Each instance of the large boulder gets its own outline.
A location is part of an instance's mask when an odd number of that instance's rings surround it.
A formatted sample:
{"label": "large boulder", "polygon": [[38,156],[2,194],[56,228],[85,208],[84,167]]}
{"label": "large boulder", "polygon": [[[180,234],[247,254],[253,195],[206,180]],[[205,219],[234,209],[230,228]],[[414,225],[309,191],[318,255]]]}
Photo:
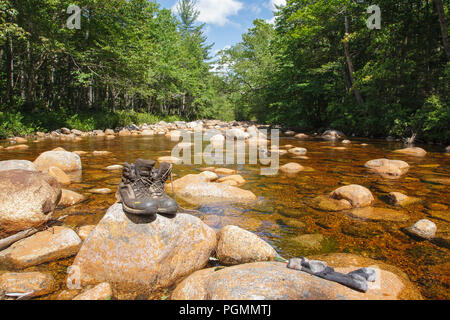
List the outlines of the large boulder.
{"label": "large boulder", "polygon": [[190,276],[178,285],[170,297],[174,300],[324,300],[368,300],[421,299],[422,297],[418,291],[409,280],[405,274],[396,268],[377,261],[348,254],[330,254],[332,255],[315,257],[315,259],[325,261],[337,271],[347,273],[362,267],[371,267],[375,269],[377,274],[377,281],[369,284],[369,290],[365,293],[359,292],[337,283],[313,276],[307,273],[287,268],[286,263],[274,262],[257,262],[230,267],[219,270],[212,268],[199,271]]}
{"label": "large boulder", "polygon": [[337,189],[330,194],[330,198],[338,200],[347,200],[351,204],[353,208],[363,207],[371,205],[374,201],[374,198],[370,190],[362,186],[352,184],[354,185],[349,185],[341,187]]}
{"label": "large boulder", "polygon": [[218,244],[217,242],[216,256],[220,263],[227,265],[233,265],[253,262],[274,260],[277,254],[273,247],[257,236],[250,232],[233,225],[229,225],[222,228],[217,234]]}
{"label": "large boulder", "polygon": [[13,234],[26,229],[39,226],[43,224],[49,220],[53,211],[60,200],[61,194],[60,184],[52,177],[43,173],[26,170],[10,170],[6,171],[0,171],[0,238],[6,237]]}
{"label": "large boulder", "polygon": [[377,159],[375,160],[371,160],[365,163],[365,167],[378,174],[386,178],[398,178],[407,172],[409,168],[409,164],[404,161],[399,160],[381,159]]}
{"label": "large boulder", "polygon": [[[174,181],[173,184],[174,190],[177,196],[192,204],[218,203],[221,202],[248,202],[256,200],[256,196],[251,191],[221,183],[213,183],[208,181],[206,177],[199,174],[198,175],[190,174]],[[166,189],[167,191],[171,190],[171,186],[166,183]]]}
{"label": "large boulder", "polygon": [[16,242],[6,249],[0,252],[0,265],[11,267],[15,269],[23,269],[32,266],[69,257],[76,254],[81,244],[81,240],[73,230],[65,227],[56,226],[46,230],[35,234],[29,237]]}
{"label": "large boulder", "polygon": [[21,170],[38,171],[38,170],[34,164],[30,161],[26,160],[6,160],[4,161],[0,161],[0,171],[14,170],[19,169]]}
{"label": "large boulder", "polygon": [[38,157],[34,162],[36,166],[40,171],[47,172],[50,167],[57,167],[65,172],[69,172],[79,170],[83,169],[82,168],[81,160],[79,155],[72,152],[61,150],[53,151],[48,151],[41,154]]}
{"label": "large boulder", "polygon": [[217,242],[215,232],[199,219],[189,214],[177,214],[173,219],[159,215],[151,217],[128,215],[122,210],[122,205],[117,203],[111,206],[103,218],[85,241],[74,261],[73,265],[80,268],[81,284],[86,285],[108,282],[112,285],[115,297],[122,298],[148,297],[159,290],[170,286],[195,271],[203,268],[214,250]]}

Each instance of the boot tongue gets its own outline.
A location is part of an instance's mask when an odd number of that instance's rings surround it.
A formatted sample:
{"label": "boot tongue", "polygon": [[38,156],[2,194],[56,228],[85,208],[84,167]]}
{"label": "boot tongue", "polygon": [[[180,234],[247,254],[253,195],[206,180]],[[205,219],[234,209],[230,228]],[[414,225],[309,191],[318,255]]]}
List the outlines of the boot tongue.
{"label": "boot tongue", "polygon": [[136,169],[136,173],[139,177],[143,177],[150,178],[152,174],[153,166],[154,168],[155,161],[151,160],[149,160],[137,159],[135,165]]}

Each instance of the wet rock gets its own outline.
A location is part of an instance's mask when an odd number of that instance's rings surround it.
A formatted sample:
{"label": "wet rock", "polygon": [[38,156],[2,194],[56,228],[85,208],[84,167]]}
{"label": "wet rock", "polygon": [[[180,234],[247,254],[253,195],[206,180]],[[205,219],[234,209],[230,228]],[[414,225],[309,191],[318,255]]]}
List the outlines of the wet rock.
{"label": "wet rock", "polygon": [[295,245],[302,255],[308,255],[314,253],[321,253],[333,251],[336,247],[336,243],[330,239],[326,237],[321,234],[304,234],[292,238],[291,241],[295,243]]}
{"label": "wet rock", "polygon": [[147,297],[158,290],[169,287],[184,277],[204,267],[216,246],[216,236],[214,231],[194,216],[187,214],[178,214],[173,218],[168,218],[161,215],[154,217],[132,216],[124,213],[121,204],[115,204],[109,208],[106,214],[84,243],[73,263],[80,268],[81,280],[81,285],[97,284],[103,282],[112,284],[114,295],[120,298],[132,298],[138,295]]}
{"label": "wet rock", "polygon": [[236,173],[237,171],[232,169],[226,168],[214,168],[214,172],[217,174],[222,175],[232,175]]}
{"label": "wet rock", "polygon": [[11,139],[14,140],[16,143],[21,144],[26,143],[29,141],[25,138],[19,137],[15,137]]}
{"label": "wet rock", "polygon": [[435,175],[437,176],[427,176],[422,178],[421,180],[424,182],[432,184],[445,185],[450,185],[450,178],[443,176],[439,176]]}
{"label": "wet rock", "polygon": [[60,168],[56,167],[50,167],[48,170],[48,174],[56,179],[60,184],[65,185],[69,185],[71,182],[69,176],[63,171]]}
{"label": "wet rock", "polygon": [[343,140],[342,143],[345,144],[351,144],[351,141],[349,140]]}
{"label": "wet rock", "polygon": [[156,133],[152,130],[151,130],[146,129],[145,131],[144,129],[141,133],[142,136],[152,136]]}
{"label": "wet rock", "polygon": [[375,221],[384,221],[401,222],[405,222],[409,220],[408,214],[402,211],[390,209],[386,208],[366,207],[364,208],[359,208],[349,211],[350,216],[360,219],[364,220]]}
{"label": "wet rock", "polygon": [[167,162],[173,164],[181,164],[183,160],[177,157],[169,156],[165,156],[157,158],[158,162]]}
{"label": "wet rock", "polygon": [[109,151],[93,151],[92,154],[94,156],[104,156],[109,155],[112,153]]}
{"label": "wet rock", "polygon": [[38,171],[38,170],[35,165],[31,162],[26,160],[6,160],[4,161],[0,161],[0,171],[14,170],[18,169],[21,170]]}
{"label": "wet rock", "polygon": [[365,207],[370,205],[374,202],[374,198],[370,190],[362,186],[353,184],[354,185],[349,185],[341,187],[337,189],[330,194],[330,198],[338,200],[347,200],[351,204],[353,208]]}
{"label": "wet rock", "polygon": [[111,189],[107,188],[96,188],[88,190],[88,192],[95,194],[110,194],[114,192]]}
{"label": "wet rock", "polygon": [[218,179],[218,175],[214,172],[210,171],[204,171],[198,175],[204,177],[207,182],[212,182],[217,180]]}
{"label": "wet rock", "polygon": [[24,144],[16,144],[18,145],[14,145],[6,147],[5,150],[24,150],[29,148],[29,146]]}
{"label": "wet rock", "polygon": [[234,185],[239,186],[245,185],[246,181],[241,175],[230,175],[221,178],[217,180],[219,183],[228,182],[226,181],[231,181],[235,183]]}
{"label": "wet rock", "polygon": [[55,151],[51,150],[53,151],[48,151],[41,154],[38,157],[34,162],[35,165],[40,171],[47,172],[50,167],[57,167],[65,172],[69,172],[83,169],[82,166],[80,156],[74,153],[66,151]]}
{"label": "wet rock", "polygon": [[75,300],[111,300],[112,296],[112,289],[110,284],[106,282],[99,284],[93,288],[86,291],[79,295],[72,299]]}
{"label": "wet rock", "polygon": [[106,135],[105,134],[103,130],[93,130],[93,134],[96,136],[102,137]]}
{"label": "wet rock", "polygon": [[364,166],[374,172],[386,178],[398,178],[404,174],[408,171],[409,167],[408,163],[400,160],[378,159],[366,162]]}
{"label": "wet rock", "polygon": [[410,205],[419,201],[419,199],[412,197],[410,197],[402,193],[398,192],[390,192],[387,197],[389,203],[393,205],[401,206],[405,206]]}
{"label": "wet rock", "polygon": [[307,149],[298,147],[294,147],[296,148],[292,148],[287,151],[290,153],[296,155],[305,155],[307,153]]}
{"label": "wet rock", "polygon": [[437,230],[435,223],[426,219],[423,219],[418,221],[413,225],[407,228],[407,232],[413,235],[423,239],[429,239],[427,240],[433,239],[435,235]]}
{"label": "wet rock", "polygon": [[333,199],[328,196],[322,196],[324,195],[314,198],[311,202],[311,206],[319,210],[326,211],[341,211],[343,210],[352,208],[352,206],[350,202],[344,199],[339,200]]}
{"label": "wet rock", "polygon": [[82,202],[86,200],[86,196],[83,195],[73,191],[65,189],[62,189],[62,193],[61,198],[58,204],[58,206],[64,207],[68,207]]}
{"label": "wet rock", "polygon": [[[190,174],[174,181],[173,186],[177,196],[192,204],[202,204],[224,202],[247,202],[256,200],[256,196],[251,191],[245,190],[232,186],[220,183],[214,183],[208,182],[204,176]],[[171,186],[166,183],[166,190],[171,191]]]}
{"label": "wet rock", "polygon": [[108,135],[106,136],[111,135],[111,136],[115,135],[115,134],[114,130],[110,129],[106,129],[105,131],[105,135]]}
{"label": "wet rock", "polygon": [[406,148],[393,151],[394,153],[398,153],[413,156],[417,156],[422,157],[426,155],[427,153],[424,149],[417,147],[408,147],[410,148]]}
{"label": "wet rock", "polygon": [[122,170],[123,168],[123,166],[121,165],[112,165],[107,167],[104,169],[113,171],[116,170]]}
{"label": "wet rock", "polygon": [[82,136],[85,134],[81,131],[76,129],[72,129],[71,132],[72,133],[77,136]]}
{"label": "wet rock", "polygon": [[295,136],[296,134],[296,132],[291,130],[287,130],[289,131],[285,131],[284,134],[285,136],[290,137]]}
{"label": "wet rock", "polygon": [[59,183],[52,177],[43,173],[25,170],[9,170],[7,171],[0,171],[0,238],[6,237],[28,228],[40,226],[49,220],[53,211],[60,199],[61,195],[61,191]]}
{"label": "wet rock", "polygon": [[296,173],[304,170],[304,167],[301,165],[297,163],[289,163],[280,167],[280,171],[287,173]]}
{"label": "wet rock", "polygon": [[131,132],[127,129],[123,128],[125,129],[120,130],[118,134],[119,136],[123,137],[127,136],[131,136]]}
{"label": "wet rock", "polygon": [[11,267],[15,269],[21,269],[40,264],[69,257],[76,254],[81,244],[81,240],[73,230],[65,227],[56,226],[35,234],[29,237],[16,242],[6,249],[0,252],[0,265]]}
{"label": "wet rock", "polygon": [[[315,260],[324,260],[338,272],[346,273],[365,266],[375,267],[377,278],[382,280],[374,283],[369,283],[369,289],[365,294],[339,284],[299,271],[288,269],[285,263],[275,262],[259,262],[240,265],[217,270],[213,268],[198,271],[187,278],[178,285],[170,298],[176,300],[308,300],[337,300],[346,299],[350,300],[411,299],[422,299],[419,292],[402,272],[397,269],[374,260],[357,257],[352,255],[337,254],[319,258]],[[343,266],[339,265],[334,261],[341,262],[342,259],[344,262]]]}
{"label": "wet rock", "polygon": [[341,139],[345,138],[345,134],[339,131],[335,130],[327,130],[320,136],[324,139],[329,140],[334,140]]}
{"label": "wet rock", "polygon": [[88,154],[88,152],[79,150],[75,151],[72,152],[80,156]]}
{"label": "wet rock", "polygon": [[0,276],[0,291],[4,291],[6,293],[19,293],[21,294],[32,293],[26,296],[30,298],[41,296],[51,293],[56,290],[56,286],[54,278],[50,275],[39,272],[27,272],[25,273],[5,273]]}
{"label": "wet rock", "polygon": [[308,135],[303,133],[298,133],[300,134],[296,134],[295,137],[295,138],[300,140],[309,139],[309,136]]}
{"label": "wet rock", "polygon": [[267,243],[254,234],[250,232],[233,225],[229,225],[222,228],[217,234],[218,241],[216,251],[216,257],[218,258],[219,262],[225,265],[232,265],[263,261],[272,261],[277,255],[276,251]]}
{"label": "wet rock", "polygon": [[89,235],[95,228],[97,226],[93,225],[86,225],[81,227],[80,227],[77,233],[81,240],[83,241],[87,240],[86,239]]}

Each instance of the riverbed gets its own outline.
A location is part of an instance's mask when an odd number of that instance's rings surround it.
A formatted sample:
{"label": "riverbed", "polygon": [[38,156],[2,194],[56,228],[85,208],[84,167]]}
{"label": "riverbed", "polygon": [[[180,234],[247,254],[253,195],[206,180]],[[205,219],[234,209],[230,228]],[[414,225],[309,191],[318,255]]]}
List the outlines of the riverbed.
{"label": "riverbed", "polygon": [[[450,231],[450,199],[448,185],[429,182],[435,177],[450,179],[450,156],[445,154],[442,146],[420,146],[429,152],[423,158],[392,153],[396,149],[403,148],[402,143],[381,140],[351,139],[352,143],[344,146],[340,141],[304,140],[284,137],[280,139],[280,146],[291,145],[308,149],[307,157],[297,158],[289,154],[280,156],[280,165],[295,161],[308,169],[293,175],[288,175],[280,172],[274,176],[260,175],[260,165],[217,165],[237,170],[247,181],[241,188],[251,190],[258,198],[253,204],[213,204],[194,206],[177,199],[184,208],[199,210],[198,216],[210,226],[217,229],[224,225],[233,224],[255,233],[270,243],[285,258],[331,252],[346,252],[372,258],[398,267],[404,271],[427,299],[450,299],[450,249],[429,241],[420,241],[407,235],[402,229],[421,219],[429,219],[437,225],[438,235],[448,238]],[[76,142],[48,139],[27,143],[30,147],[25,150],[0,150],[0,160],[21,159],[33,161],[40,153],[60,147],[70,151],[82,150],[89,153],[81,156],[83,170],[66,189],[87,195],[87,201],[71,207],[56,210],[54,217],[68,215],[63,224],[77,230],[80,226],[97,224],[110,206],[116,201],[114,193],[102,195],[88,193],[91,188],[109,188],[115,191],[121,179],[121,171],[107,171],[105,167],[126,162],[134,162],[137,158],[156,159],[161,156],[170,156],[172,149],[177,143],[162,135],[106,138],[102,137],[85,137]],[[318,195],[325,195],[339,187],[347,184],[359,184],[370,189],[376,200],[374,206],[405,211],[409,216],[408,222],[368,221],[356,219],[342,212],[328,212],[315,209],[311,206],[311,200]],[[409,171],[399,179],[387,179],[369,172],[364,166],[365,161],[381,158],[404,160],[410,165]],[[55,299],[60,291],[65,289],[66,268],[72,264],[72,258],[28,268],[23,271],[43,271],[52,273],[58,282],[60,290],[40,299]],[[386,194],[393,191],[401,192],[421,200],[402,209],[388,204],[385,199]],[[190,173],[199,173],[201,168],[210,166],[204,163],[196,165],[174,165],[174,179]],[[323,235],[321,245],[306,247],[298,245],[298,237],[305,234]],[[91,154],[94,150],[111,152],[110,154],[97,156]],[[436,207],[447,209],[436,210]]]}

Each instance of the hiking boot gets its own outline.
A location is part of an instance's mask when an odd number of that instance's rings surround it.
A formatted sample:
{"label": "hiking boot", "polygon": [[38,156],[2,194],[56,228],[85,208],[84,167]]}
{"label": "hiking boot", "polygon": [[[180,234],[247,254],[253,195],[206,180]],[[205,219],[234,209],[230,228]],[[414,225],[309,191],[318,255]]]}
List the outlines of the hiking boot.
{"label": "hiking boot", "polygon": [[154,169],[153,171],[151,183],[148,189],[153,199],[158,202],[158,206],[157,213],[172,215],[175,215],[178,210],[178,206],[177,202],[168,196],[165,191],[165,184],[167,180],[171,174],[172,170],[172,165],[166,162],[161,162],[158,169]]}
{"label": "hiking boot", "polygon": [[125,212],[138,215],[153,215],[157,213],[159,201],[156,201],[149,193],[148,187],[151,183],[152,175],[152,170],[155,164],[155,161],[138,159],[134,165],[132,164],[125,163],[123,168],[122,181],[119,185],[117,196],[118,200],[122,203]]}

